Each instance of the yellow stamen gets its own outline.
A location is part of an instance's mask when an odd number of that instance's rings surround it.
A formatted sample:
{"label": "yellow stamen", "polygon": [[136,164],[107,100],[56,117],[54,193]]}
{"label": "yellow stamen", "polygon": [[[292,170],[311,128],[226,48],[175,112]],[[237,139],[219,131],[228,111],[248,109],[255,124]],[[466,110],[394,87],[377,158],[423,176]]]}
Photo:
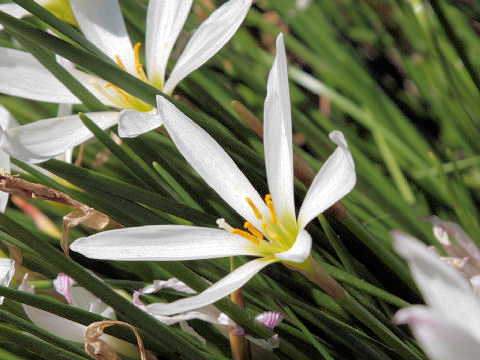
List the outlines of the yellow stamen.
{"label": "yellow stamen", "polygon": [[263,217],[259,210],[258,209],[254,204],[250,198],[248,196],[246,199],[248,203],[252,209],[254,213],[257,218],[258,219],[262,219]]}
{"label": "yellow stamen", "polygon": [[273,203],[271,194],[267,194],[265,197],[265,201],[268,208],[269,208],[271,219],[274,224],[277,224],[278,222],[277,216],[275,210]]}
{"label": "yellow stamen", "polygon": [[271,230],[266,222],[262,222],[262,227],[265,231],[266,232],[268,237],[273,240],[278,239],[279,235],[275,232]]}
{"label": "yellow stamen", "polygon": [[127,71],[127,70],[125,66],[118,55],[116,55],[115,58],[117,62],[117,63],[123,70]]}
{"label": "yellow stamen", "polygon": [[259,231],[249,222],[245,222],[243,227],[250,231],[254,236],[263,240],[263,234]]}
{"label": "yellow stamen", "polygon": [[129,101],[129,97],[128,94],[117,86],[111,83],[107,83],[105,86],[105,88],[113,87],[126,101]]}
{"label": "yellow stamen", "polygon": [[235,228],[230,231],[232,234],[236,234],[241,236],[255,243],[255,244],[259,244],[260,242],[260,240],[253,235],[245,231]]}
{"label": "yellow stamen", "polygon": [[141,43],[139,42],[134,46],[135,62],[136,66],[136,70],[138,74],[143,81],[147,81],[147,78],[145,73],[143,69],[143,65],[140,60],[139,49],[140,51]]}

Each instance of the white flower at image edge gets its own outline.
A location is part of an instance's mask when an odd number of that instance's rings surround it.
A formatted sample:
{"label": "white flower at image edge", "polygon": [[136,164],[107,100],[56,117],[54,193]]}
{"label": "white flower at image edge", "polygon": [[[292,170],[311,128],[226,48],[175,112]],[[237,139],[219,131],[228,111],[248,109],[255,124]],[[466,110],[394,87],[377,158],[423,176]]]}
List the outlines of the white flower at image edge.
{"label": "white flower at image edge", "polygon": [[458,271],[454,267],[443,261],[423,244],[410,236],[399,231],[394,231],[392,235],[394,239],[394,245],[398,253],[406,259],[416,284],[420,290],[427,306],[415,305],[402,309],[395,314],[396,323],[409,324],[416,338],[420,342],[428,356],[433,360],[478,360],[480,352],[480,301],[471,283]]}
{"label": "white flower at image edge", "polygon": [[[15,261],[7,258],[0,258],[0,286],[8,287],[13,276],[15,272]],[[3,304],[4,298],[3,296],[0,296],[0,305]]]}
{"label": "white flower at image edge", "polygon": [[[170,54],[186,20],[192,4],[192,0],[151,0],[148,5],[146,25],[146,73],[140,61],[140,42],[133,47],[127,33],[118,0],[70,0],[71,7],[79,26],[86,38],[99,48],[123,69],[132,75],[156,87],[167,94],[171,94],[179,82],[202,65],[218,52],[236,32],[243,21],[251,5],[251,0],[231,0],[226,2],[212,13],[193,33],[165,83],[165,73]],[[93,137],[77,115],[35,121],[26,125],[7,130],[4,135],[10,140],[3,143],[3,149],[11,155],[25,162],[36,163],[50,159]],[[80,103],[77,98],[29,53],[13,49],[0,47],[0,93],[41,101],[60,103]],[[98,77],[78,70],[66,68],[69,72],[106,105],[125,110],[120,113],[114,112],[86,113],[103,131],[119,122],[119,135],[123,137],[134,137],[161,126],[162,122],[153,107]]]}
{"label": "white flower at image edge", "polygon": [[77,239],[71,246],[72,250],[91,258],[121,260],[177,261],[247,255],[258,257],[240,267],[198,295],[167,304],[159,303],[154,304],[156,314],[170,315],[198,308],[214,302],[237,290],[264,267],[275,262],[283,262],[303,271],[312,271],[312,261],[309,255],[312,244],[311,236],[304,228],[313,219],[351,191],[356,181],[354,162],[342,133],[334,130],[329,136],[338,146],[317,174],[296,217],[294,203],[293,178],[292,129],[286,58],[282,34],[277,37],[277,55],[269,75],[264,112],[264,144],[268,184],[271,194],[265,195],[265,202],[230,157],[213,138],[165,99],[157,96],[159,113],[170,136],[181,153],[211,188],[215,190],[223,199],[245,219],[244,230],[232,227],[223,219],[218,220],[219,229],[177,225],[155,225],[102,232],[86,238]]}

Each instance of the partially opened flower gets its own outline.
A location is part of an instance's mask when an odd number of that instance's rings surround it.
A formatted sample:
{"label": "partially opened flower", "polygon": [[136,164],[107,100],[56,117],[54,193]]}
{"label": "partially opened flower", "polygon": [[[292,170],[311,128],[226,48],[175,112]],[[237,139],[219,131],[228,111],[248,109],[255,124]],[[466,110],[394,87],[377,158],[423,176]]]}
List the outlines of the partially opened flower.
{"label": "partially opened flower", "polygon": [[[63,339],[84,344],[86,326],[73,321],[34,307],[23,304],[23,308],[29,319],[37,326]],[[82,287],[72,287],[75,282],[65,274],[61,274],[54,280],[55,288],[59,293],[65,297],[68,303],[83,310],[98,314],[106,318],[112,319],[116,319],[113,309]],[[135,359],[139,357],[139,352],[137,347],[125,341],[106,334],[100,338],[117,352],[128,356]],[[34,286],[27,286],[28,274],[26,274],[19,289],[27,292],[34,293]]]}
{"label": "partially opened flower", "polygon": [[[15,272],[15,261],[7,258],[0,258],[0,286],[3,286],[8,287],[9,284]],[[0,295],[0,305],[3,304],[4,297]]]}
{"label": "partially opened flower", "polygon": [[158,225],[130,228],[105,232],[76,240],[70,248],[90,258],[134,261],[141,260],[176,261],[246,255],[259,257],[238,268],[200,294],[168,304],[155,304],[158,314],[171,315],[208,305],[237,290],[264,267],[275,262],[282,262],[304,272],[314,271],[310,254],[312,239],[305,227],[309,222],[344,196],[353,188],[356,178],[353,159],[342,133],[334,130],[329,138],[339,146],[324,164],[312,183],[297,217],[295,213],[293,185],[292,135],[286,57],[282,34],[277,39],[277,55],[269,76],[264,121],[264,141],[267,175],[270,192],[263,200],[234,162],[215,140],[164,98],[157,97],[159,112],[172,139],[181,153],[210,186],[234,209],[245,219],[244,230],[230,226],[223,218],[218,220],[219,229],[177,225]]}
{"label": "partially opened flower", "polygon": [[480,301],[471,284],[456,268],[443,261],[419,241],[396,230],[392,235],[395,240],[394,244],[398,253],[407,260],[413,277],[422,294],[427,306],[417,305],[401,309],[395,316],[396,322],[404,324],[409,324],[415,336],[422,345],[429,357],[434,360],[449,360],[453,359],[472,360],[478,359],[480,351]]}
{"label": "partially opened flower", "polygon": [[[192,0],[151,0],[148,4],[146,34],[146,73],[140,60],[140,42],[133,47],[128,36],[117,0],[71,0],[71,7],[79,26],[87,38],[126,71],[170,95],[178,83],[216,54],[235,33],[243,21],[251,5],[251,0],[229,0],[217,9],[202,23],[189,40],[165,83],[165,76],[168,60],[176,40],[182,29],[192,4]],[[4,149],[13,156],[28,162],[41,162],[66,151],[65,146],[76,145],[93,136],[85,127],[77,116],[36,121],[6,133],[12,140],[4,145]],[[62,103],[79,103],[78,99],[70,93],[66,87],[56,79],[30,54],[13,49],[0,48],[0,92],[35,100]],[[98,98],[107,105],[120,109],[131,109],[120,114],[119,135],[123,137],[134,137],[160,126],[163,123],[153,107],[98,77],[74,68],[71,73]],[[115,125],[119,120],[118,113],[86,113],[103,129]],[[98,117],[109,117],[109,122],[96,121]],[[69,121],[68,131],[64,131],[64,125]]]}

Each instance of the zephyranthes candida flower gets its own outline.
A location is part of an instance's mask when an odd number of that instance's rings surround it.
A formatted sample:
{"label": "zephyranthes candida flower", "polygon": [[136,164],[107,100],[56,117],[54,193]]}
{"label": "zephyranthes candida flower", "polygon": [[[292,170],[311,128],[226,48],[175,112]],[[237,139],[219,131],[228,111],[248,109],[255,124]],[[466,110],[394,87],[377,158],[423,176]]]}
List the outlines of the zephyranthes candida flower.
{"label": "zephyranthes candida flower", "polygon": [[[165,77],[167,64],[174,44],[182,29],[192,5],[192,0],[151,0],[148,7],[146,33],[146,72],[140,60],[140,42],[133,47],[128,36],[119,5],[117,0],[70,0],[72,9],[79,26],[87,38],[127,72],[170,95],[178,83],[216,54],[235,33],[247,14],[252,0],[229,0],[212,13],[199,27],[189,40],[165,82]],[[6,131],[5,136],[8,140],[4,142],[3,148],[14,157],[32,163],[44,161],[60,154],[92,137],[91,133],[83,124],[77,115],[35,121],[29,124]],[[55,78],[30,54],[14,49],[0,48],[0,92],[36,100],[63,103],[78,103],[79,101],[66,87]],[[100,128],[106,129],[114,125],[119,121],[119,136],[136,136],[161,125],[161,121],[153,107],[98,77],[72,68],[70,72],[88,89],[105,104],[119,109],[131,109],[120,115],[116,112],[86,113]]]}
{"label": "zephyranthes candida flower", "polygon": [[304,272],[314,271],[310,254],[312,239],[304,227],[313,219],[351,191],[356,181],[354,162],[342,132],[333,131],[329,138],[338,145],[334,153],[330,156],[316,176],[304,200],[297,218],[294,205],[292,131],[286,57],[282,34],[277,39],[277,55],[269,75],[264,113],[264,144],[268,185],[271,193],[262,198],[233,161],[213,138],[164,98],[157,97],[159,113],[170,136],[181,153],[206,182],[234,209],[245,219],[244,230],[230,226],[223,218],[217,222],[221,229],[216,229],[176,225],[156,225],[110,231],[79,239],[70,246],[72,250],[96,259],[175,261],[245,255],[258,257],[237,269],[199,295],[166,304],[160,303],[154,304],[157,313],[167,315],[178,313],[201,307],[214,302],[238,289],[263,268],[271,263],[282,262]]}
{"label": "zephyranthes candida flower", "polygon": [[406,234],[396,231],[392,233],[395,240],[395,247],[398,253],[407,260],[413,277],[422,294],[427,306],[419,305],[410,306],[399,311],[395,316],[396,322],[404,324],[409,324],[415,336],[431,359],[436,360],[449,360],[453,359],[472,360],[478,359],[480,351],[480,299],[474,289],[478,288],[478,284],[472,284],[452,265],[442,260],[422,243]]}

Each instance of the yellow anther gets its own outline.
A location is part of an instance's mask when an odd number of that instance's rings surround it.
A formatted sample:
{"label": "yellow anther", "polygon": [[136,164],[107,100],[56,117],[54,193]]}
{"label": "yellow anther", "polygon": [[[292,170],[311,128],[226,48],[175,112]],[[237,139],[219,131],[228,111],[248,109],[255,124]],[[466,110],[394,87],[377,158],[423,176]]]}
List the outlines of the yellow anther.
{"label": "yellow anther", "polygon": [[111,83],[107,83],[105,86],[105,88],[113,87],[126,101],[129,101],[129,97],[128,94],[117,86]]}
{"label": "yellow anther", "polygon": [[127,71],[126,67],[125,66],[118,55],[116,55],[115,58],[117,63],[123,70]]}
{"label": "yellow anther", "polygon": [[263,241],[263,234],[259,231],[249,222],[245,222],[244,224],[244,228],[245,228],[256,237],[262,239]]}
{"label": "yellow anther", "polygon": [[143,81],[146,81],[147,79],[146,75],[143,69],[143,65],[140,60],[140,56],[139,52],[141,45],[141,44],[139,41],[134,47],[135,61],[136,69],[137,73]]}
{"label": "yellow anther", "polygon": [[236,234],[241,236],[255,243],[255,244],[259,244],[260,242],[260,240],[253,235],[245,231],[235,228],[230,231],[232,234]]}
{"label": "yellow anther", "polygon": [[265,231],[268,237],[268,238],[273,239],[278,239],[279,235],[275,232],[271,230],[266,222],[262,222],[262,227]]}
{"label": "yellow anther", "polygon": [[248,203],[252,209],[254,213],[257,218],[258,219],[262,219],[263,217],[259,210],[258,209],[254,204],[250,198],[248,196],[246,199]]}
{"label": "yellow anther", "polygon": [[273,203],[271,194],[267,194],[265,197],[265,201],[268,208],[269,208],[271,219],[274,224],[277,224],[278,222],[277,216],[275,210]]}

